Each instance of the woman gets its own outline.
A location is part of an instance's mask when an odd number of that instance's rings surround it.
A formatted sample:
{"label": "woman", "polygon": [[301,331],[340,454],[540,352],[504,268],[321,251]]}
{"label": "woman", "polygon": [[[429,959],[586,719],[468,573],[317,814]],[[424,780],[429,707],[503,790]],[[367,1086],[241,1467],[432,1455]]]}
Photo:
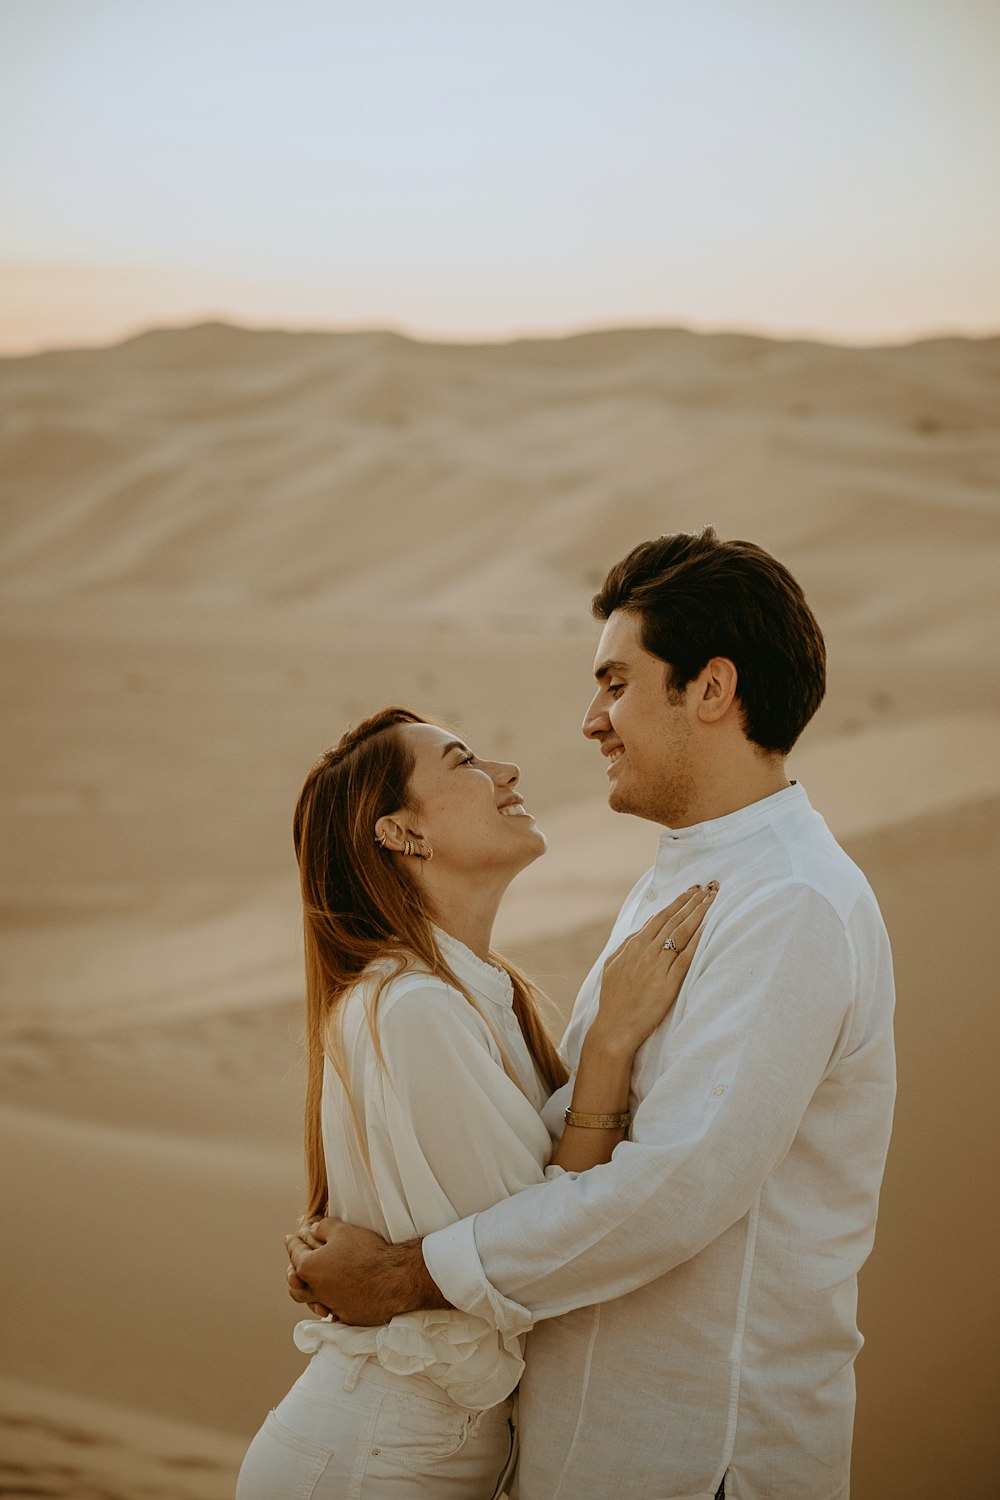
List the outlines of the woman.
{"label": "woman", "polygon": [[[408,710],[388,707],[350,732],[311,770],[299,799],[294,822],[305,920],[308,1071],[306,1111],[307,1219],[330,1214],[376,1230],[394,1242],[423,1236],[560,1171],[582,1171],[607,1160],[628,1129],[629,1078],[635,1051],[675,1001],[714,890],[688,891],[623,945],[605,965],[599,1014],[585,1042],[564,1133],[555,1151],[538,1111],[567,1074],[538,1016],[529,982],[490,949],[493,921],[507,885],[547,847],[519,792],[517,766],[478,759],[460,739]],[[409,1313],[376,1330],[317,1319],[298,1324],[295,1342],[314,1357],[252,1442],[241,1471],[236,1500],[319,1500],[430,1496],[443,1500],[491,1500],[509,1473],[511,1397],[523,1368],[522,1345],[479,1318],[451,1311]]]}

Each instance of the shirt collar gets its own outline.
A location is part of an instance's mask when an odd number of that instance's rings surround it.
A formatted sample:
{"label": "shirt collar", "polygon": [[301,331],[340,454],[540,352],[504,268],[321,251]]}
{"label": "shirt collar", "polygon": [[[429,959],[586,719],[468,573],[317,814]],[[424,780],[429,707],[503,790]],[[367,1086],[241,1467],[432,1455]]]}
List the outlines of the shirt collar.
{"label": "shirt collar", "polygon": [[513,1003],[513,986],[509,975],[502,967],[482,960],[465,945],[435,924],[433,931],[443,957],[456,976],[480,997],[505,1008],[510,1008]]}
{"label": "shirt collar", "polygon": [[810,807],[804,788],[796,781],[789,786],[767,797],[749,804],[727,815],[683,828],[664,828],[659,837],[659,850],[661,854],[672,851],[692,854],[703,848],[726,846],[752,834],[767,824],[773,823],[791,811],[802,812]]}

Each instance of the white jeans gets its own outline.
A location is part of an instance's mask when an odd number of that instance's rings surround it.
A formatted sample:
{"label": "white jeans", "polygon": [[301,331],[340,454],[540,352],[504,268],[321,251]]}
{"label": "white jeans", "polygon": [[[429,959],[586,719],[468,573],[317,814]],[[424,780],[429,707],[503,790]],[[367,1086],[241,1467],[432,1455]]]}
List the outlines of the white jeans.
{"label": "white jeans", "polygon": [[270,1413],[248,1449],[237,1481],[236,1500],[415,1500],[495,1500],[509,1474],[514,1456],[510,1400],[479,1414],[466,1412],[423,1376],[395,1376],[367,1357],[349,1358],[328,1345],[317,1353],[285,1399]]}

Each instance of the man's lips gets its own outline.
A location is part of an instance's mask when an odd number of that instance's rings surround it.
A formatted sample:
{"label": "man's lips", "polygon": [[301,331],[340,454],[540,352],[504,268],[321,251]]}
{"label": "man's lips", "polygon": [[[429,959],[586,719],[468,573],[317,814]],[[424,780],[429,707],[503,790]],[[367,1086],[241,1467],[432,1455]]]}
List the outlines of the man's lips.
{"label": "man's lips", "polygon": [[611,776],[615,768],[625,754],[624,747],[618,745],[607,749],[602,749],[602,753],[609,759],[610,763],[607,769],[607,775]]}

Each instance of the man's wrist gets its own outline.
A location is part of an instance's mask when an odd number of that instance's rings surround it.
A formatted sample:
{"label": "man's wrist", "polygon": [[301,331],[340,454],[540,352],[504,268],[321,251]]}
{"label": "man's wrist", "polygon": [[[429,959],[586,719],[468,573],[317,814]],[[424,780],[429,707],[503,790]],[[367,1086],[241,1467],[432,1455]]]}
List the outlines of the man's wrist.
{"label": "man's wrist", "polygon": [[391,1310],[390,1317],[405,1312],[449,1308],[449,1304],[432,1278],[423,1257],[421,1238],[390,1246],[383,1260],[383,1266],[380,1270],[380,1295]]}

